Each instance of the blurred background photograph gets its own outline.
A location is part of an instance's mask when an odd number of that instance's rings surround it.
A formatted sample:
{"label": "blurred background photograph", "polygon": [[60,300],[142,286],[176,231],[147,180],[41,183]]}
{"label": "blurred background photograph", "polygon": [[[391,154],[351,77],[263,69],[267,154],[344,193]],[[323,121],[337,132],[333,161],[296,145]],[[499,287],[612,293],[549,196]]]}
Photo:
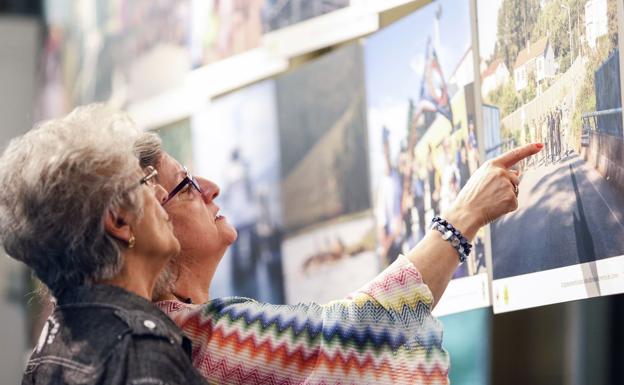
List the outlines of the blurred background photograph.
{"label": "blurred background photograph", "polygon": [[348,0],[108,0],[42,0],[47,31],[42,53],[41,76],[46,86],[39,95],[42,100],[38,119],[49,118],[70,111],[72,106],[105,100],[124,107],[167,91],[183,83],[186,75],[191,69],[210,64],[259,47],[264,34],[349,6]]}
{"label": "blurred background photograph", "polygon": [[155,1],[147,0],[112,0],[108,1],[94,0],[71,1],[67,0],[44,0],[47,32],[42,54],[41,76],[44,86],[38,96],[42,99],[38,119],[54,117],[67,112],[77,105],[106,100],[124,106],[156,95],[178,85],[191,68],[192,31],[189,27],[194,10],[190,0]]}
{"label": "blurred background photograph", "polygon": [[[611,286],[607,281],[620,279],[600,273],[595,261],[624,255],[624,171],[620,151],[623,143],[621,107],[617,1],[613,0],[569,1],[548,1],[478,0],[479,19],[495,19],[496,23],[480,24],[479,39],[482,63],[482,96],[498,124],[485,125],[486,136],[500,139],[485,151],[491,157],[515,146],[531,142],[544,142],[545,150],[519,167],[522,173],[518,210],[494,223],[492,229],[493,280],[526,275],[522,281],[503,281],[493,289],[500,309],[532,306],[623,291],[624,285]],[[520,282],[548,291],[550,296],[533,296],[518,291]],[[552,270],[587,263],[571,270]],[[550,270],[549,275],[527,275]]]}
{"label": "blurred background photograph", "polygon": [[368,184],[364,100],[363,72],[361,56],[362,50],[360,44],[352,44],[327,55],[277,79],[277,92],[280,140],[282,186],[285,230],[289,232],[318,222],[361,211],[370,208],[370,195],[367,188]]}
{"label": "blurred background photograph", "polygon": [[286,300],[288,304],[304,303],[308,302],[327,303],[333,300],[341,299],[360,288],[379,273],[378,263],[375,251],[374,222],[370,212],[340,217],[335,220],[324,222],[288,237],[283,244],[285,281],[286,285]]}
{"label": "blurred background photograph", "polygon": [[[363,80],[362,48],[360,44],[350,44],[277,79],[277,93],[280,137],[282,202],[286,237],[284,244],[284,270],[288,303],[299,301],[325,301],[339,298],[358,288],[379,273],[379,265],[372,257],[374,249],[372,220],[366,218],[370,213],[366,142],[365,92]],[[298,248],[303,242],[307,247]]]}
{"label": "blurred background photograph", "polygon": [[203,111],[199,111],[192,117],[194,172],[213,181],[222,188],[217,204],[237,230],[239,238],[228,250],[218,268],[211,290],[212,296],[234,295],[253,298],[272,303],[284,303],[281,244],[283,227],[280,182],[280,158],[276,103],[275,82],[270,79],[214,100]]}
{"label": "blurred background photograph", "polygon": [[[476,126],[476,111],[474,81],[474,70],[469,3],[449,1],[433,3],[367,39],[365,45],[365,57],[371,182],[380,262],[386,266],[415,246],[429,228],[431,219],[447,210],[471,175],[480,166],[479,143]],[[443,313],[460,311],[489,305],[485,251],[485,231],[481,230],[474,241],[474,248],[467,261],[459,266],[453,278],[478,277],[461,283],[461,289],[455,293],[455,283],[451,283],[436,311]]]}
{"label": "blurred background photograph", "polygon": [[[351,1],[347,0],[317,0],[313,1],[305,0],[263,0],[262,17],[263,32],[269,32],[293,25],[300,22],[338,10],[347,7]],[[240,2],[245,3],[245,1]]]}
{"label": "blurred background photograph", "polygon": [[193,170],[193,139],[190,119],[185,119],[171,123],[154,130],[155,133],[159,135],[162,141],[162,146],[164,150],[190,170]]}

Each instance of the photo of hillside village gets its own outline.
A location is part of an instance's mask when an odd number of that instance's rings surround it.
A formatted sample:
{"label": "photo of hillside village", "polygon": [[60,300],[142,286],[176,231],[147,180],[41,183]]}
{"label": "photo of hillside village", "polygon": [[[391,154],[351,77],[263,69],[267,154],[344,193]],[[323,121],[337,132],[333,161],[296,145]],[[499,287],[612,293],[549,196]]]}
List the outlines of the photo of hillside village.
{"label": "photo of hillside village", "polygon": [[522,172],[518,210],[492,225],[493,277],[497,279],[583,263],[624,254],[624,143],[620,87],[620,69],[618,43],[617,4],[614,0],[478,0],[478,20],[488,19],[488,23],[479,23],[479,35],[486,158],[490,158],[512,147],[531,142],[543,142],[546,148],[538,155],[519,166]]}

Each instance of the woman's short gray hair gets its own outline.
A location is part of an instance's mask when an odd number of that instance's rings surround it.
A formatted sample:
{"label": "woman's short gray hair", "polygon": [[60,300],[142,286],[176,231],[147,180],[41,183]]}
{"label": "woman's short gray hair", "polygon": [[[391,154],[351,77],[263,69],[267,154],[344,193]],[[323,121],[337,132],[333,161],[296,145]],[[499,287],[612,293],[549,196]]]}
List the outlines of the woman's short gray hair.
{"label": "woman's short gray hair", "polygon": [[150,132],[145,132],[138,137],[134,144],[134,150],[137,157],[142,168],[149,166],[156,168],[158,168],[162,151],[162,140],[156,133]]}
{"label": "woman's short gray hair", "polygon": [[142,215],[143,199],[137,186],[140,168],[134,153],[134,144],[141,133],[127,115],[99,104],[78,107],[66,117],[41,123],[26,134],[11,141],[0,160],[0,241],[9,255],[27,264],[56,296],[66,287],[86,285],[115,277],[123,265],[120,243],[105,232],[103,221],[108,210],[126,209],[138,218]]}

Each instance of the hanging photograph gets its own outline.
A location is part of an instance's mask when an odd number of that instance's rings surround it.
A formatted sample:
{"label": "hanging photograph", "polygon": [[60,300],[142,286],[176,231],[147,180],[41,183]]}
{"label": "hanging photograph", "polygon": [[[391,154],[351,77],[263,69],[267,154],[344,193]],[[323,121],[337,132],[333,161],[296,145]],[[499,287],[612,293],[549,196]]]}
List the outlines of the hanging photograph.
{"label": "hanging photograph", "polygon": [[201,0],[191,2],[192,8],[192,21],[189,26],[193,67],[201,67],[256,48],[261,47],[263,34],[296,24],[349,6],[349,0],[226,0]]}
{"label": "hanging photograph", "polygon": [[192,4],[192,22],[189,29],[191,33],[191,53],[193,66],[198,67],[216,62],[258,47],[260,44],[263,31],[262,17],[264,8],[268,0],[203,0],[199,1],[195,0]]}
{"label": "hanging photograph", "polygon": [[[479,142],[476,127],[473,51],[472,47],[469,3],[446,0],[426,6],[400,21],[368,38],[365,44],[365,66],[368,113],[368,130],[371,184],[380,262],[384,267],[393,262],[399,254],[405,254],[423,238],[434,216],[443,214],[450,206],[463,186],[480,165]],[[439,315],[457,312],[489,305],[485,251],[485,233],[482,229],[473,241],[474,248],[467,261],[459,267],[435,311]]]}
{"label": "hanging photograph", "polygon": [[154,131],[158,134],[162,141],[162,146],[165,151],[182,164],[191,170],[193,169],[193,147],[192,140],[191,123],[190,119],[184,119],[182,120],[168,124],[157,129]]}
{"label": "hanging photograph", "polygon": [[213,297],[234,295],[253,298],[263,302],[284,303],[281,247],[282,237],[282,220],[280,182],[280,161],[275,100],[275,82],[265,81],[215,100],[204,110],[194,115],[192,119],[194,166],[194,172],[220,185],[221,192],[215,202],[238,233],[238,238],[224,256],[215,275],[211,292]]}
{"label": "hanging photograph", "polygon": [[285,231],[290,232],[324,221],[370,209],[367,166],[365,101],[363,80],[362,51],[360,44],[351,44],[327,55],[277,79],[277,94],[279,123],[283,205]]}
{"label": "hanging photograph", "polygon": [[293,25],[306,20],[329,13],[342,8],[349,6],[350,0],[317,0],[313,1],[301,0],[265,0],[262,10],[263,29],[265,33]]}
{"label": "hanging photograph", "polygon": [[305,65],[296,70],[277,79],[277,92],[280,138],[283,214],[286,236],[283,246],[283,260],[287,303],[306,301],[325,302],[343,297],[376,276],[380,268],[374,255],[375,237],[371,212],[367,166],[365,101],[363,79],[362,47],[358,44],[351,44]]}
{"label": "hanging photograph", "polygon": [[286,299],[288,304],[307,302],[325,303],[342,298],[355,291],[374,278],[379,272],[375,249],[374,220],[368,211],[349,218],[342,218],[318,225],[287,238],[283,244]]}
{"label": "hanging photograph", "polygon": [[624,169],[619,57],[617,0],[563,0],[559,1],[477,0],[483,102],[487,158],[491,158],[510,148],[530,142],[544,142],[544,149],[537,155],[520,164],[519,209],[491,224],[492,245],[493,301],[495,313],[616,293],[624,291]]}
{"label": "hanging photograph", "polygon": [[187,72],[191,69],[190,43],[191,37],[190,28],[192,12],[190,0],[153,1],[149,0],[83,1],[45,0],[44,4],[45,10],[46,35],[42,53],[43,63],[40,75],[43,81],[38,114],[40,119],[55,117],[67,113],[73,106],[95,102],[110,102],[118,106],[124,106],[147,99],[183,83]]}

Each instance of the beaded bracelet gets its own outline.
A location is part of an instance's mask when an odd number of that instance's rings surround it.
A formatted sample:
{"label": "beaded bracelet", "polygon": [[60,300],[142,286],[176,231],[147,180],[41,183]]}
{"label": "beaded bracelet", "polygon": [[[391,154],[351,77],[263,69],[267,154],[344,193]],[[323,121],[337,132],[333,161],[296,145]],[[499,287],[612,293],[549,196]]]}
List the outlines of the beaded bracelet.
{"label": "beaded bracelet", "polygon": [[442,235],[442,239],[449,241],[454,248],[458,251],[460,264],[461,263],[465,262],[471,251],[472,245],[456,228],[447,221],[437,216],[432,219],[431,229],[439,231]]}

